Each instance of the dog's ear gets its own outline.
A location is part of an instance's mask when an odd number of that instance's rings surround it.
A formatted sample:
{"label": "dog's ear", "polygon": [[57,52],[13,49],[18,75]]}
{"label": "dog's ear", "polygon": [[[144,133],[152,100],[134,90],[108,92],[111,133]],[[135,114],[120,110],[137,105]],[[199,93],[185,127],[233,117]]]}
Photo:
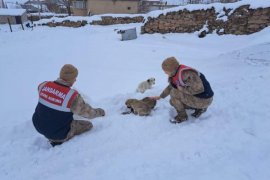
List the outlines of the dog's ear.
{"label": "dog's ear", "polygon": [[128,100],[130,99],[126,100],[125,104],[128,108],[130,105],[130,100]]}
{"label": "dog's ear", "polygon": [[149,79],[146,81],[149,83],[152,81]]}

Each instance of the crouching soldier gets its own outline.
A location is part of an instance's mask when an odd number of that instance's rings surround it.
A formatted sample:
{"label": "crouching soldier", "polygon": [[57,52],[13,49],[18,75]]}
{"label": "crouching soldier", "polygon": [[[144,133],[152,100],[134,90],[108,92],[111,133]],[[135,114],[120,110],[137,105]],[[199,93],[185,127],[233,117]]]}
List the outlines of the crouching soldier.
{"label": "crouching soldier", "polygon": [[78,70],[73,65],[67,64],[62,67],[60,72],[60,76],[57,80],[53,81],[46,81],[40,84],[38,88],[39,98],[35,111],[33,115],[32,119],[34,126],[38,132],[48,138],[52,146],[59,145],[67,141],[75,136],[83,133],[90,130],[93,126],[91,122],[83,120],[73,120],[73,114],[75,114],[90,119],[106,115],[105,114],[105,111],[100,108],[95,109],[85,102],[79,93],[70,87],[75,83],[78,74]]}
{"label": "crouching soldier", "polygon": [[201,114],[205,112],[212,102],[214,94],[209,83],[206,79],[204,75],[198,71],[192,68],[179,63],[173,56],[164,60],[162,64],[162,69],[168,76],[169,85],[163,91],[160,96],[152,97],[151,98],[158,100],[161,98],[165,98],[169,95],[171,96],[170,103],[177,111],[177,116],[170,122],[176,123],[180,123],[187,120],[188,118],[186,113],[186,109],[194,109],[193,117],[198,118]]}

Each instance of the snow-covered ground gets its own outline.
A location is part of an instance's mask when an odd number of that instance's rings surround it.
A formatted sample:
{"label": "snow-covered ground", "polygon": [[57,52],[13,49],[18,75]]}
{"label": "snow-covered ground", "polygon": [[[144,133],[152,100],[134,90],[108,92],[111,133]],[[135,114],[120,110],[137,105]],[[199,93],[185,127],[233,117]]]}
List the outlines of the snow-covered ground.
{"label": "snow-covered ground", "polygon": [[[269,85],[270,71],[270,28],[248,36],[240,36],[230,35],[218,36],[214,34],[201,39],[195,34],[168,34],[138,35],[138,39],[130,41],[120,41],[120,35],[114,30],[136,27],[139,33],[140,24],[128,24],[130,25],[98,26],[87,26],[77,29],[61,27],[54,28],[44,27],[37,27],[32,30],[21,31],[19,27],[11,34],[6,25],[0,25],[0,90],[2,104],[0,110],[1,118],[0,133],[0,180],[60,180],[65,179],[78,180],[177,180],[181,179],[190,180],[198,179],[203,180],[268,180],[270,176],[270,117],[269,113],[270,101]],[[92,106],[105,108],[106,116],[92,120],[94,127],[91,131],[79,136],[60,146],[51,148],[46,139],[35,131],[31,120],[38,98],[37,87],[40,82],[57,79],[61,66],[68,63],[74,64],[79,70],[79,75],[75,86]],[[167,120],[177,113],[169,104],[169,98],[159,101],[156,108],[149,117],[140,117],[132,115],[120,115],[125,110],[124,103],[126,99],[159,95],[167,83],[167,79],[161,68],[162,61],[168,56],[175,56],[180,62],[198,69],[206,75],[215,93],[214,100],[207,112],[198,119],[193,119],[189,114],[189,121],[179,124],[172,124]],[[138,84],[150,77],[156,77],[156,85],[144,94],[135,93]]]}

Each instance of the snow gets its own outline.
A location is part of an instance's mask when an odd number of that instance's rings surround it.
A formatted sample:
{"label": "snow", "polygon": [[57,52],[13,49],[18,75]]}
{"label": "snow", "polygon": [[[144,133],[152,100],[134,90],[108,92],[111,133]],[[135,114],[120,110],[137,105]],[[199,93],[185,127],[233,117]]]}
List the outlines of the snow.
{"label": "snow", "polygon": [[27,2],[29,0],[4,0],[4,2],[13,3],[17,3],[18,1],[19,4],[23,4]]}
{"label": "snow", "polygon": [[15,16],[19,16],[26,12],[26,10],[24,9],[1,9],[0,7],[0,15],[4,15]]}
{"label": "snow", "polygon": [[[115,18],[120,17],[139,17],[137,16],[147,17],[147,15],[145,14],[101,14],[103,15],[86,16],[70,16],[62,18],[63,17],[56,17],[56,16],[49,19],[42,19],[33,23],[37,24],[41,24],[51,22],[61,22],[66,20],[75,21],[80,21],[84,20],[88,22],[89,23],[93,21],[98,21],[102,20],[101,17],[103,17],[107,16]],[[58,15],[57,13],[56,15]]]}
{"label": "snow", "polygon": [[166,1],[168,5],[185,5],[189,3],[189,0],[160,0],[165,3]]}
{"label": "snow", "polygon": [[219,12],[219,13],[217,17],[218,20],[227,21],[228,20],[228,16],[226,16],[226,14],[224,10],[220,11]]}
{"label": "snow", "polygon": [[[21,5],[19,4],[8,2],[5,3],[5,4],[8,9],[22,9]],[[0,0],[0,2],[1,2],[1,1]]]}
{"label": "snow", "polygon": [[[163,2],[167,2],[168,5],[185,5],[190,4],[190,0],[160,0]],[[216,2],[220,2],[222,0],[200,0],[199,3],[202,4],[208,4]],[[197,1],[198,3],[198,0]]]}
{"label": "snow", "polygon": [[[209,34],[204,38],[198,38],[197,33],[138,35],[138,39],[130,41],[120,41],[120,36],[114,29],[128,29],[136,26],[138,33],[142,24],[129,24],[127,25],[99,26],[86,26],[81,28],[49,27],[35,27],[33,31],[29,30],[22,31],[19,26],[13,26],[14,32],[10,34],[8,25],[0,25],[0,92],[2,96],[0,136],[0,180],[44,179],[57,180],[61,179],[128,180],[138,179],[155,180],[192,180],[196,179],[205,180],[268,180],[270,176],[269,168],[270,164],[270,116],[269,111],[270,103],[269,88],[270,66],[270,27],[254,34],[238,36]],[[94,126],[92,130],[63,144],[52,149],[44,137],[36,132],[31,120],[37,101],[37,85],[46,80],[54,80],[58,77],[60,68],[67,63],[73,64],[80,70],[75,86],[93,107],[103,107],[107,116],[91,120]],[[197,69],[205,74],[215,93],[214,100],[207,112],[197,119],[190,117],[192,111],[188,111],[189,121],[177,125],[169,123],[168,119],[177,113],[169,104],[169,98],[159,101],[156,108],[149,117],[140,117],[132,115],[120,115],[125,110],[124,103],[125,99],[159,95],[167,83],[167,79],[161,68],[162,61],[168,56],[174,56],[182,63]],[[144,94],[135,93],[137,85],[150,77],[156,77],[156,85]]]}

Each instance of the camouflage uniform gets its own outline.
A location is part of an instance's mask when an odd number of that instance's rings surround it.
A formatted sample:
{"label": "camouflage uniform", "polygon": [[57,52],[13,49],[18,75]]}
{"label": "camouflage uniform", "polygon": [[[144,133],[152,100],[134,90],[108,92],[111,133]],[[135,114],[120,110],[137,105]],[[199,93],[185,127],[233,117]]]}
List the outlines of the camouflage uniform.
{"label": "camouflage uniform", "polygon": [[[90,119],[97,117],[104,116],[106,112],[100,108],[95,109],[85,102],[81,96],[77,91],[73,91],[70,87],[74,84],[78,75],[78,69],[71,64],[65,64],[61,69],[59,74],[59,78],[55,82],[48,81],[40,84],[38,88],[39,92],[39,101],[35,109],[35,111],[32,117],[33,124],[36,130],[50,140],[51,146],[59,145],[75,136],[83,133],[90,130],[93,126],[91,122],[82,120],[74,120],[74,114]],[[59,100],[59,95],[62,97]],[[67,94],[64,94],[66,90]]]}
{"label": "camouflage uniform", "polygon": [[[195,95],[204,92],[204,87],[202,82],[199,76],[198,77],[198,73],[192,70],[187,70],[183,72],[183,81],[189,86],[183,87],[179,86],[176,90],[171,84],[167,86],[161,94],[160,97],[163,98],[167,97],[169,95],[171,96],[170,103],[177,111],[180,118],[181,119],[186,119],[187,115],[185,109],[193,108],[194,109],[205,109],[212,103],[213,97],[205,99],[196,97]],[[169,82],[171,82],[171,78],[169,78]]]}
{"label": "camouflage uniform", "polygon": [[[83,99],[79,93],[76,98],[74,100],[71,105],[71,112],[75,114],[86,118],[91,119],[102,116],[104,116],[104,112],[103,110],[99,108],[95,109],[90,106],[89,104],[85,103]],[[71,124],[70,126],[70,130],[65,140],[51,140],[49,141],[56,142],[63,142],[67,141],[77,135],[79,135],[92,129],[93,125],[90,121],[82,120],[76,120],[74,119]]]}
{"label": "camouflage uniform", "polygon": [[[100,108],[95,109],[93,108],[88,104],[84,101],[80,94],[78,94],[72,102],[71,105],[70,109],[72,113],[86,118],[91,119],[102,116],[106,115],[105,114],[104,110]],[[59,143],[59,144],[69,140],[70,139],[75,136],[83,133],[90,130],[93,126],[91,122],[90,121],[80,120],[73,120],[70,126],[70,130],[67,136],[64,140],[54,140],[50,139],[51,142]],[[67,82],[61,79],[57,79],[56,82],[63,85],[71,87],[69,86],[71,85]]]}

